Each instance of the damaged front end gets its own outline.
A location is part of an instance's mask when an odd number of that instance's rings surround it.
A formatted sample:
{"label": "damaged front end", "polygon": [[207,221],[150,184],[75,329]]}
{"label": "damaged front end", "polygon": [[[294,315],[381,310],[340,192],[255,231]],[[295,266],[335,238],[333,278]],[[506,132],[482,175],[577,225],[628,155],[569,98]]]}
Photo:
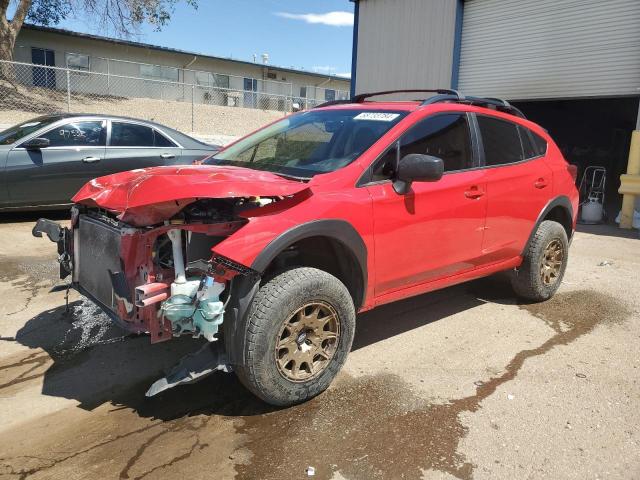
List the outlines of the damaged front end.
{"label": "damaged front end", "polygon": [[[95,181],[73,198],[77,203],[72,209],[70,229],[45,219],[39,220],[33,230],[33,235],[41,237],[43,232],[58,245],[61,279],[71,275],[72,286],[99,305],[117,323],[131,332],[148,333],[152,343],[167,341],[174,337],[188,335],[211,342],[194,355],[187,356],[164,378],[155,383],[146,395],[152,395],[178,384],[194,381],[217,369],[230,370],[222,342],[217,342],[235,277],[239,275],[257,282],[259,274],[248,267],[216,254],[214,247],[248,223],[242,213],[278,202],[288,196],[248,196],[252,186],[246,181],[233,190],[226,186],[227,198],[182,198],[145,205],[141,202],[133,205],[131,193],[125,207],[120,208],[108,203],[109,198],[121,194],[122,182],[111,182],[111,188],[98,189]],[[284,181],[288,189],[279,184],[278,193],[293,194],[305,188],[302,183]],[[144,180],[138,177],[134,187],[139,198],[146,199],[140,187]],[[153,176],[153,186],[158,189],[157,176]],[[265,187],[252,189],[262,193]]]}

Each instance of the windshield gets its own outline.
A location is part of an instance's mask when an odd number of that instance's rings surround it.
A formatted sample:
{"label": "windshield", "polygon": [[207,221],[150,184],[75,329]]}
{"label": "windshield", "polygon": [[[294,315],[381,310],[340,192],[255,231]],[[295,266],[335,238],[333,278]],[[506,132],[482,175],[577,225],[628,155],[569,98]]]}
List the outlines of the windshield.
{"label": "windshield", "polygon": [[0,145],[9,145],[36,131],[37,130],[51,124],[60,119],[60,117],[55,117],[43,116],[15,126],[0,132]]}
{"label": "windshield", "polygon": [[317,174],[332,172],[351,163],[405,116],[407,112],[399,111],[337,110],[309,111],[294,115],[273,124],[245,138],[204,162],[213,165],[230,165],[239,166],[307,179]]}

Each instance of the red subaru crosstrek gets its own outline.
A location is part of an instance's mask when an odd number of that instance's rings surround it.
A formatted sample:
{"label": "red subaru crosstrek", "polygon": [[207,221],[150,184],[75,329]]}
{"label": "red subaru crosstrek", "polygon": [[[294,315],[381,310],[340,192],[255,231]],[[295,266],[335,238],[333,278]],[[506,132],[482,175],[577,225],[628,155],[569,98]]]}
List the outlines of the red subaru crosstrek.
{"label": "red subaru crosstrek", "polygon": [[283,118],[235,142],[200,165],[145,168],[93,179],[75,195],[70,230],[42,218],[35,227],[34,235],[45,233],[58,244],[62,277],[71,275],[73,286],[103,308],[116,321],[133,332],[148,332],[155,343],[186,334],[206,339],[198,352],[183,359],[168,376],[153,383],[147,395],[199,379],[215,370],[234,370],[243,384],[263,400],[280,406],[305,401],[326,389],[344,363],[353,341],[356,312],[497,272],[510,271],[515,294],[530,301],[546,301],[558,289],[565,270],[578,207],[575,173],[545,130],[528,120],[516,109],[503,100],[465,97],[453,90],[437,90],[425,101],[377,102],[365,100],[378,94],[360,95],[349,101],[337,101]]}

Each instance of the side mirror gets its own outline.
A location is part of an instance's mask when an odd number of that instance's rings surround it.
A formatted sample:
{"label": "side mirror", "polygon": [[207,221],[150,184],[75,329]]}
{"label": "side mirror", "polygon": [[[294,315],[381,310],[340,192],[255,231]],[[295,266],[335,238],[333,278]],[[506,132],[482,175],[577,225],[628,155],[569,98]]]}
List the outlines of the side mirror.
{"label": "side mirror", "polygon": [[28,150],[39,150],[43,148],[49,147],[50,143],[50,140],[46,138],[33,138],[22,144],[22,148],[23,147]]}
{"label": "side mirror", "polygon": [[393,183],[394,190],[399,194],[406,194],[410,189],[411,183],[415,181],[426,182],[438,181],[442,176],[444,171],[443,159],[437,157],[421,154],[408,154],[400,160],[396,177]]}

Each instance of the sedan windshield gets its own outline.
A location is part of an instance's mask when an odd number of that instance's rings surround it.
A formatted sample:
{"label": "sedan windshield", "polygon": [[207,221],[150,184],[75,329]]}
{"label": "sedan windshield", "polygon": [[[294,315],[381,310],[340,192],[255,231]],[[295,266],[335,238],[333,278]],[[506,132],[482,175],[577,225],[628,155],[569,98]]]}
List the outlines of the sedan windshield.
{"label": "sedan windshield", "polygon": [[15,126],[0,132],[0,145],[9,145],[16,142],[39,129],[51,124],[60,119],[60,117],[52,116],[43,116]]}
{"label": "sedan windshield", "polygon": [[342,109],[309,111],[294,115],[268,126],[236,143],[205,162],[212,165],[232,165],[273,172],[279,174],[307,179],[317,174],[332,172],[349,164],[357,158],[405,116],[407,112],[397,111],[344,110]]}

